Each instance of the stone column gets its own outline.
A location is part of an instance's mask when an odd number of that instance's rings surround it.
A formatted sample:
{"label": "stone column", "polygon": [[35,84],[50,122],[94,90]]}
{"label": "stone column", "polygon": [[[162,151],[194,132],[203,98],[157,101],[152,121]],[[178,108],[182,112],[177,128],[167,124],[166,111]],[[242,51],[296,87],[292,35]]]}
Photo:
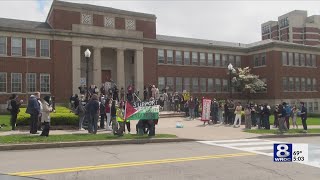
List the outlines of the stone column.
{"label": "stone column", "polygon": [[79,45],[73,45],[72,48],[72,93],[75,94],[79,94],[79,90],[78,87],[80,86],[81,68],[81,46]]}
{"label": "stone column", "polygon": [[143,50],[136,50],[135,53],[135,58],[134,67],[135,87],[139,92],[139,97],[142,101],[143,96],[144,82],[144,75],[143,58]]}
{"label": "stone column", "polygon": [[125,89],[126,89],[125,84],[125,79],[124,62],[124,49],[117,49],[117,79],[116,83],[119,90],[123,87]]}
{"label": "stone column", "polygon": [[101,48],[99,47],[94,47],[93,52],[94,50],[93,55],[93,84],[97,86],[99,89],[101,86],[101,82],[102,84],[101,79]]}

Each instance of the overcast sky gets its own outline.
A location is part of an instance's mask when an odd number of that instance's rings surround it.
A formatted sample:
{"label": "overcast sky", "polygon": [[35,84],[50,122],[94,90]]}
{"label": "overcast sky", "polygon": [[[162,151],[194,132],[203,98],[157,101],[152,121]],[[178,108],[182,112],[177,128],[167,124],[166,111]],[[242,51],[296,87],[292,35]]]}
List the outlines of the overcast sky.
{"label": "overcast sky", "polygon": [[[126,1],[120,0],[116,1],[98,0],[63,0],[74,2],[98,5],[133,11],[155,14],[157,17],[157,34],[187,37],[221,41],[248,43],[260,41],[260,27],[261,23],[271,20],[277,20],[277,17],[290,11],[295,10],[307,10],[309,16],[317,14],[320,15],[320,1],[238,1],[181,1],[155,1],[151,0],[137,1]],[[46,17],[51,5],[52,0],[1,0],[0,13],[0,17],[18,19],[37,21],[45,21]]]}

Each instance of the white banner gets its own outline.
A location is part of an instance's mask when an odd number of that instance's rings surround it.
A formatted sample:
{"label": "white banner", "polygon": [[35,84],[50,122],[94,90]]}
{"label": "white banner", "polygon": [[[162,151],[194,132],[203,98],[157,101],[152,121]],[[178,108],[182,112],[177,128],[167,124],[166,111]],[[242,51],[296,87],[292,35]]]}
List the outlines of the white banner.
{"label": "white banner", "polygon": [[209,99],[203,99],[202,104],[202,113],[201,120],[204,121],[209,121],[210,119],[210,114],[211,104],[211,100]]}

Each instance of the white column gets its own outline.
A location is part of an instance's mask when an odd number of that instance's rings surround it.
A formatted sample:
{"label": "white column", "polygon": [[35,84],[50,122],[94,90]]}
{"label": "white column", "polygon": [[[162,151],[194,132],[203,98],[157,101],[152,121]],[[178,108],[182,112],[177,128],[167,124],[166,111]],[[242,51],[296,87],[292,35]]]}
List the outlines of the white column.
{"label": "white column", "polygon": [[78,87],[80,86],[81,68],[81,46],[77,45],[73,45],[72,48],[72,93],[75,94],[79,94],[79,90]]}
{"label": "white column", "polygon": [[135,83],[136,90],[140,91],[139,92],[139,98],[143,98],[144,80],[144,75],[143,58],[143,50],[136,50],[135,53],[134,71]]}
{"label": "white column", "polygon": [[125,79],[124,62],[124,49],[117,49],[117,81],[116,83],[118,87],[118,89],[121,89],[123,87],[125,89],[126,89],[125,86]]}
{"label": "white column", "polygon": [[99,47],[94,47],[93,52],[94,50],[93,55],[93,84],[97,86],[99,89],[101,86],[101,82],[102,84],[101,79],[101,48]]}

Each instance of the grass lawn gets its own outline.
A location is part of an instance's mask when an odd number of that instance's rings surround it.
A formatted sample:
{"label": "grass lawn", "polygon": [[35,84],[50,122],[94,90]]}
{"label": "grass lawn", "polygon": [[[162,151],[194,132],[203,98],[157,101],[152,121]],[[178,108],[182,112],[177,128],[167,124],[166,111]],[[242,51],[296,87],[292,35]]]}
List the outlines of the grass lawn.
{"label": "grass lawn", "polygon": [[[308,117],[307,120],[307,125],[320,125],[320,117]],[[271,125],[273,125],[274,121],[274,116],[272,116],[274,115],[270,116],[269,120]],[[302,122],[300,117],[297,118],[297,123],[298,125],[302,125]],[[291,118],[290,120],[290,125],[291,123]]]}
{"label": "grass lawn", "polygon": [[[252,129],[250,130],[244,130],[244,132],[259,134],[281,134],[279,130],[277,129],[266,130],[264,129]],[[284,133],[289,134],[299,134],[304,133],[303,130],[304,129],[288,129],[290,130]],[[310,129],[306,132],[310,134],[311,133],[320,133],[320,129]]]}
{"label": "grass lawn", "polygon": [[0,115],[0,125],[4,124],[7,125],[1,128],[0,127],[0,131],[7,131],[11,130],[10,119],[10,115]]}
{"label": "grass lawn", "polygon": [[[41,143],[58,142],[62,142],[83,141],[102,140],[106,140],[127,139],[147,139],[151,137],[146,136],[148,135],[141,136],[133,134],[125,134],[125,135],[121,137],[115,136],[111,134],[98,134],[94,135],[90,134],[70,134],[66,135],[49,135],[49,137],[44,137],[37,135],[16,135],[0,136],[0,144],[9,144],[30,143]],[[167,134],[158,134],[155,136],[151,138],[175,138],[177,137],[175,135]]]}

